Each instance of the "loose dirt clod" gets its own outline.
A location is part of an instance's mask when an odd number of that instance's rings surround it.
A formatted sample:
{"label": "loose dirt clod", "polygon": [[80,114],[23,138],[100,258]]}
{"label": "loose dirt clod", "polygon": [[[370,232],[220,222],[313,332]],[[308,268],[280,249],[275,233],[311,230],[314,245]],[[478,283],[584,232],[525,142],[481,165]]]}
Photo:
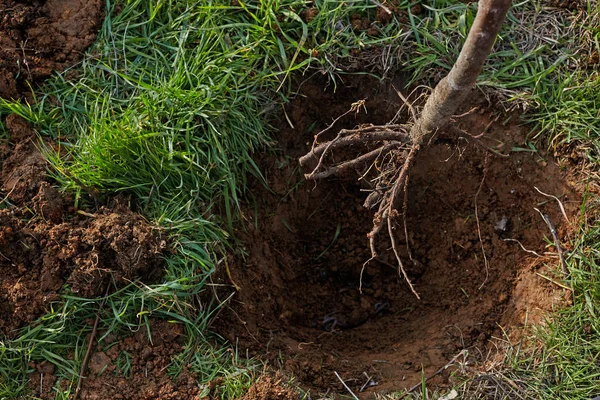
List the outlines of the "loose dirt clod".
{"label": "loose dirt clod", "polygon": [[101,208],[93,219],[71,214],[67,222],[57,224],[31,215],[24,209],[11,208],[0,210],[0,291],[1,305],[0,333],[10,335],[12,330],[32,321],[44,311],[49,302],[57,299],[57,293],[66,282],[74,293],[86,297],[93,297],[102,294],[109,277],[117,285],[123,285],[140,277],[149,283],[161,275],[162,255],[167,243],[161,238],[160,233],[141,217],[122,205],[117,204],[113,209]]}
{"label": "loose dirt clod", "polygon": [[28,85],[36,83],[49,77],[53,71],[59,71],[78,62],[87,48],[93,43],[103,18],[104,2],[97,0],[48,0],[30,1],[0,0],[0,97],[8,99],[16,99],[29,96],[31,90]]}
{"label": "loose dirt clod", "polygon": [[283,385],[283,377],[279,375],[272,377],[264,375],[254,384],[242,398],[241,400],[296,400],[299,398],[299,394],[294,390]]}
{"label": "loose dirt clod", "polygon": [[[295,129],[283,125],[279,136],[283,154],[259,159],[276,194],[262,194],[256,182],[255,199],[244,212],[251,224],[244,233],[247,255],[230,264],[231,277],[241,288],[230,305],[234,312],[222,314],[218,331],[250,353],[270,361],[284,360],[283,368],[293,374],[301,384],[318,391],[335,390],[346,393],[334,372],[360,397],[371,398],[373,391],[382,392],[410,387],[419,382],[422,371],[429,377],[465,349],[475,361],[493,336],[500,334],[499,327],[520,327],[526,314],[538,314],[563,294],[563,290],[535,275],[541,265],[540,260],[509,239],[517,240],[526,248],[543,254],[548,228],[533,207],[541,206],[553,221],[563,221],[559,207],[532,188],[558,196],[571,216],[578,204],[578,197],[564,182],[560,171],[546,152],[510,152],[522,147],[528,130],[514,122],[500,124],[486,102],[474,101],[459,112],[463,113],[477,106],[483,111],[461,117],[456,124],[465,134],[441,131],[435,142],[420,151],[413,165],[406,199],[406,230],[396,230],[397,249],[405,264],[406,273],[423,299],[418,301],[399,277],[393,254],[381,252],[382,261],[363,265],[371,256],[366,238],[374,213],[362,205],[368,189],[354,178],[301,183],[294,159],[310,148],[312,126],[323,127],[347,110],[349,101],[366,98],[367,115],[359,114],[338,122],[335,129],[349,129],[367,120],[374,123],[390,120],[399,107],[397,94],[365,78],[355,80],[352,86],[323,93],[319,82],[303,84],[303,93],[309,101],[296,100],[286,111]],[[432,379],[432,384],[443,384],[449,375],[447,370]],[[475,216],[475,200],[478,189],[477,206],[480,234]],[[375,382],[361,390],[366,382],[365,373]],[[482,246],[489,261],[487,272],[482,255]],[[341,157],[345,159],[357,150],[351,147]],[[502,157],[489,152],[487,148],[511,157]],[[559,237],[565,234],[564,222],[559,229]],[[506,217],[502,231],[495,228]],[[380,248],[389,248],[391,243],[382,243]],[[472,138],[485,132],[477,142]],[[537,293],[528,299],[529,291]]]}
{"label": "loose dirt clod", "polygon": [[[151,324],[151,341],[147,330],[141,329],[137,332],[116,342],[114,336],[107,337],[90,357],[88,366],[78,399],[83,400],[124,399],[156,400],[171,399],[175,400],[186,399],[199,399],[200,390],[195,372],[185,371],[173,380],[166,372],[174,357],[183,350],[185,336],[181,325],[155,320]],[[42,375],[41,365],[37,371],[31,374],[30,385],[33,393],[45,399],[53,398],[51,389],[58,377],[52,375],[53,371]],[[40,387],[40,377],[44,378]]]}

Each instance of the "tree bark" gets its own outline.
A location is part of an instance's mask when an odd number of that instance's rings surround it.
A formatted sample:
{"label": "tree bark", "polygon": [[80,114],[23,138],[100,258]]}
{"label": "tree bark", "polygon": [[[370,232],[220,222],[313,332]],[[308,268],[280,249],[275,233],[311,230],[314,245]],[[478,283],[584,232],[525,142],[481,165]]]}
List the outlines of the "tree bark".
{"label": "tree bark", "polygon": [[413,143],[419,145],[434,131],[446,125],[450,118],[464,101],[474,86],[481,71],[484,63],[492,48],[496,38],[511,4],[511,0],[480,0],[476,17],[458,59],[447,76],[440,81],[427,101],[419,119],[411,129],[410,134]]}

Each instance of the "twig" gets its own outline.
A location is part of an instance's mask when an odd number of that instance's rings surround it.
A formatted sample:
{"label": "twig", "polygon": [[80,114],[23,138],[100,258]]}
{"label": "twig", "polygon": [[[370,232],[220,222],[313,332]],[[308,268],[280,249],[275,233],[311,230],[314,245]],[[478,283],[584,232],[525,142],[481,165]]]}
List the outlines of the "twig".
{"label": "twig", "polygon": [[355,400],[359,400],[359,398],[354,393],[346,384],[337,372],[338,371],[334,371],[334,373],[336,376],[340,381],[344,387],[351,395]]}
{"label": "twig", "polygon": [[100,314],[103,308],[105,303],[108,296],[110,285],[107,285],[107,289],[97,312],[93,328],[86,351],[80,370],[78,383],[76,389],[73,400],[77,399],[81,389],[81,385],[84,378],[83,374],[84,374],[89,358],[93,344],[97,331],[98,324],[100,319]]}
{"label": "twig", "polygon": [[[367,386],[376,386],[377,384],[377,382],[373,381],[373,380],[367,373],[363,371],[363,373],[367,379],[367,380],[360,389],[359,392],[363,392]],[[373,383],[373,385],[369,385],[372,381]]]}
{"label": "twig", "polygon": [[486,271],[486,276],[484,281],[479,288],[480,291],[487,281],[489,277],[489,265],[484,246],[482,239],[482,236],[480,226],[480,221],[478,215],[478,205],[477,201],[479,193],[480,193],[484,183],[487,174],[488,164],[488,156],[486,153],[486,157],[484,161],[484,167],[483,176],[476,194],[474,199],[475,213],[478,235],[479,239],[484,260],[485,267]]}
{"label": "twig", "polygon": [[384,10],[384,11],[390,15],[392,15],[392,11],[388,8],[382,4],[375,0],[370,0],[372,3],[378,6]]}
{"label": "twig", "polygon": [[566,263],[561,245],[558,237],[557,232],[550,219],[548,215],[544,214],[538,209],[534,208],[542,217],[546,223],[549,228],[554,241],[557,252],[559,256],[562,271],[565,279],[569,278],[569,272]]}
{"label": "twig", "polygon": [[538,272],[536,272],[536,275],[540,276],[541,278],[545,279],[554,284],[562,288],[569,290],[571,290],[571,288],[560,283],[546,276],[541,274]]}
{"label": "twig", "polygon": [[413,106],[403,95],[396,87],[392,85],[394,89],[397,94],[408,108],[410,112],[414,123],[417,121],[417,115]]}
{"label": "twig", "polygon": [[569,223],[569,219],[568,218],[564,207],[562,203],[559,198],[553,195],[547,194],[543,192],[537,187],[534,186],[534,189],[536,189],[536,191],[545,196],[548,197],[555,199],[558,203],[563,216],[564,216],[566,222]]}

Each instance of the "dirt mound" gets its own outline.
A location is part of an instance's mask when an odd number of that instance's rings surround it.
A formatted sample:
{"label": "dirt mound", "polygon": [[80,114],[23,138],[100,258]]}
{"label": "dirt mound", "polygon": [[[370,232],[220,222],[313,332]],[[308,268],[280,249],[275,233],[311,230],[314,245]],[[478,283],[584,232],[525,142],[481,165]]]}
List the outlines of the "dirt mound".
{"label": "dirt mound", "polygon": [[[119,286],[142,276],[147,283],[160,275],[161,254],[167,249],[159,231],[121,202],[116,201],[94,212],[75,210],[72,199],[60,193],[50,184],[46,175],[47,162],[40,149],[44,147],[56,152],[53,141],[47,138],[40,139],[26,121],[15,115],[10,115],[3,121],[11,140],[1,143],[2,167],[0,175],[0,194],[2,198],[0,213],[0,336],[12,336],[16,329],[32,321],[44,312],[49,303],[58,299],[57,292],[66,284],[78,295],[89,297],[101,295],[109,277]],[[0,97],[17,99],[28,96],[31,86],[46,78],[54,71],[59,71],[77,62],[94,39],[103,19],[104,2],[94,0],[59,1],[55,0],[23,1],[0,0]]]}
{"label": "dirt mound", "polygon": [[94,41],[103,18],[104,2],[97,0],[0,0],[0,96],[9,99],[16,99],[30,92],[28,85],[46,79],[54,71],[60,71],[80,60],[84,52]]}
{"label": "dirt mound", "polygon": [[6,118],[6,125],[11,135],[11,142],[4,146],[0,187],[5,208],[0,209],[0,327],[0,335],[12,335],[16,329],[32,321],[42,314],[50,302],[58,299],[57,292],[67,283],[75,294],[87,297],[99,296],[103,291],[109,277],[119,286],[140,277],[149,283],[161,275],[162,255],[167,246],[159,231],[140,216],[134,213],[124,203],[114,202],[111,207],[102,207],[95,213],[75,211],[71,198],[62,195],[46,181],[46,161],[40,151],[37,136],[28,124],[18,116],[11,115]]}
{"label": "dirt mound", "polygon": [[[283,359],[283,367],[311,389],[345,391],[333,371],[337,371],[350,387],[368,398],[370,391],[384,392],[418,384],[422,370],[429,376],[463,350],[484,351],[492,336],[502,334],[498,327],[519,325],[527,312],[545,309],[563,293],[535,274],[542,260],[522,250],[520,245],[543,256],[549,229],[534,207],[541,209],[555,225],[564,225],[557,203],[533,189],[559,196],[571,214],[578,206],[578,197],[563,181],[561,173],[548,154],[524,145],[527,128],[496,118],[491,111],[479,111],[459,119],[455,124],[464,134],[440,132],[436,141],[421,151],[410,174],[406,219],[406,236],[400,220],[396,235],[407,271],[422,299],[418,301],[398,274],[390,248],[380,244],[383,260],[363,264],[371,257],[366,236],[372,226],[373,211],[364,208],[365,188],[355,180],[328,180],[317,183],[302,181],[296,168],[298,156],[306,152],[315,132],[349,108],[350,103],[366,97],[368,112],[338,126],[350,128],[361,122],[386,123],[398,109],[397,97],[390,89],[363,78],[350,87],[338,88],[338,94],[314,90],[320,85],[304,84],[305,99],[296,100],[286,111],[295,129],[283,126],[279,137],[284,152],[276,157],[264,157],[259,161],[268,172],[268,180],[275,194],[266,194],[257,184],[252,205],[244,212],[250,222],[247,231],[239,234],[245,238],[247,256],[230,263],[231,280],[240,287],[228,314],[224,313],[219,326],[222,334],[257,356],[275,363]],[[526,304],[528,290],[536,291],[536,296]],[[484,110],[488,104],[474,104]]]}

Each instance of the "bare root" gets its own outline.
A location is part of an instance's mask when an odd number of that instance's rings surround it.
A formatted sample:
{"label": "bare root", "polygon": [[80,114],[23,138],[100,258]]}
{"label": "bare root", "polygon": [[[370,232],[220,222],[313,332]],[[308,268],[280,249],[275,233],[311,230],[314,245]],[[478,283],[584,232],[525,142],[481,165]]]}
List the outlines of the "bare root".
{"label": "bare root", "polygon": [[[420,299],[403,266],[394,235],[394,226],[393,217],[397,215],[398,200],[402,193],[406,193],[406,185],[408,177],[408,172],[420,147],[417,143],[412,145],[409,130],[410,126],[401,124],[390,123],[385,125],[365,125],[352,129],[341,129],[333,139],[322,143],[317,143],[323,133],[327,131],[342,117],[356,110],[358,106],[353,103],[353,107],[316,135],[311,150],[299,160],[301,166],[311,166],[312,171],[304,175],[306,179],[318,180],[342,174],[353,169],[357,170],[371,163],[376,169],[377,175],[373,181],[378,183],[372,194],[375,199],[371,204],[379,204],[379,208],[373,219],[373,227],[368,236],[372,259],[378,259],[377,246],[379,232],[387,225],[387,230],[397,262],[399,275],[406,280],[413,294]],[[338,149],[354,146],[369,150],[374,144],[376,148],[353,158],[330,166],[325,160]],[[417,115],[411,104],[398,91],[398,94],[407,106],[413,118]],[[370,204],[368,198],[365,204]]]}
{"label": "bare root", "polygon": [[[379,208],[374,217],[372,230],[368,235],[372,258],[377,259],[377,237],[386,224],[400,274],[404,277],[414,295],[419,298],[403,267],[394,236],[393,218],[398,214],[397,205],[400,194],[406,191],[409,170],[422,143],[426,143],[426,139],[432,140],[438,130],[446,126],[458,108],[469,95],[483,67],[484,62],[490,52],[510,6],[512,0],[480,0],[477,14],[458,58],[448,75],[439,82],[427,100],[417,120],[417,111],[398,90],[397,93],[407,107],[413,120],[413,125],[399,125],[391,123],[383,126],[367,125],[351,130],[341,130],[334,139],[317,145],[320,135],[331,128],[342,117],[352,112],[358,112],[365,104],[364,100],[353,103],[351,108],[323,131],[316,135],[311,151],[300,159],[300,165],[305,166],[317,162],[311,172],[305,175],[307,179],[321,179],[342,173],[347,170],[369,162],[376,167],[378,158],[392,154],[391,169],[377,169],[379,175],[372,202],[369,197],[365,203],[369,207],[379,202]],[[354,145],[369,145],[368,152],[362,155],[330,167],[324,167],[326,158],[333,150]],[[379,142],[379,147],[373,151],[371,145]],[[385,182],[389,176],[394,176],[393,182]],[[472,138],[478,140],[485,132]],[[403,213],[407,212],[405,197]]]}
{"label": "bare root", "polygon": [[333,140],[314,146],[310,152],[300,158],[300,165],[305,166],[317,160],[319,161],[317,165],[309,175],[316,174],[322,166],[324,158],[327,154],[333,150],[354,145],[362,145],[375,142],[392,141],[406,144],[411,142],[405,125],[393,124],[395,125],[385,125],[381,126],[373,125],[368,125],[353,129],[342,129]]}
{"label": "bare root", "polygon": [[[372,258],[377,259],[377,237],[386,224],[388,233],[397,262],[399,274],[408,284],[410,289],[415,296],[420,299],[403,266],[394,235],[394,227],[393,218],[397,213],[398,200],[405,191],[409,170],[420,147],[418,144],[409,144],[410,139],[406,125],[389,124],[384,126],[368,125],[349,130],[341,129],[334,139],[320,144],[313,144],[312,150],[300,159],[300,163],[303,167],[315,162],[317,163],[310,173],[305,174],[306,179],[318,180],[341,174],[349,170],[358,168],[370,162],[374,163],[377,159],[393,154],[388,166],[383,168],[378,168],[379,175],[377,179],[381,180],[386,176],[393,176],[392,180],[383,185],[388,188],[383,190],[380,195],[379,208],[374,217],[374,223],[371,231],[368,235]],[[378,142],[382,143],[377,148],[354,158],[328,167],[324,166],[326,158],[333,150],[355,145],[363,146]],[[398,168],[398,162],[404,163]],[[386,173],[383,169],[393,173]]]}

